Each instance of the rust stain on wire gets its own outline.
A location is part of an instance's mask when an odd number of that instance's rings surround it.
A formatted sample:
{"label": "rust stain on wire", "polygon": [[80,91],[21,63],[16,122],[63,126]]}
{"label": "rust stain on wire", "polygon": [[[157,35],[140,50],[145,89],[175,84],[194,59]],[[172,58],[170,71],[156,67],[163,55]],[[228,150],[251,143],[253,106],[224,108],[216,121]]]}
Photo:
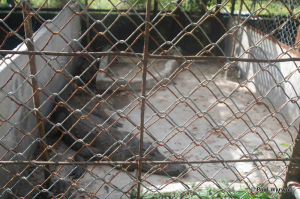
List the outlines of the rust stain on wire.
{"label": "rust stain on wire", "polygon": [[[45,133],[43,121],[43,116],[41,113],[42,111],[40,107],[41,105],[39,88],[38,81],[34,78],[32,78],[32,88],[33,98],[34,108],[38,109],[35,112],[37,117],[36,117],[39,136],[44,142],[46,141],[45,137]],[[31,39],[33,35],[33,31],[32,22],[29,13],[30,13],[30,9],[28,3],[30,2],[24,2],[23,5],[24,9],[23,12],[23,18],[25,22],[24,24],[25,34],[25,38],[27,39]],[[32,57],[29,56],[29,60],[30,64],[29,63],[30,74],[35,76],[37,73],[36,64],[36,60],[35,55],[30,56]],[[42,152],[41,156],[43,161],[48,161],[49,159],[48,154],[47,147],[43,142],[39,142],[41,149],[42,147]],[[49,171],[50,169],[48,165],[46,165],[44,171],[46,182],[47,188],[51,186],[52,182],[51,181],[51,174]],[[27,41],[26,44],[29,51],[33,51],[34,49],[33,41]]]}
{"label": "rust stain on wire", "polygon": [[[98,188],[91,196],[96,198],[98,193],[107,186],[110,190],[119,188],[113,183],[121,172],[128,171],[131,165],[138,165],[138,176],[127,172],[132,181],[129,187],[122,190],[123,195],[128,194],[139,199],[141,187],[144,183],[153,186],[158,192],[162,190],[168,185],[176,181],[186,185],[183,179],[188,173],[192,174],[204,164],[212,164],[221,163],[225,169],[233,173],[237,181],[245,183],[250,188],[249,183],[244,180],[255,172],[260,172],[270,180],[263,166],[267,162],[282,162],[284,169],[292,169],[300,163],[300,158],[281,158],[287,151],[279,152],[270,144],[273,139],[282,132],[291,138],[291,143],[295,142],[291,130],[292,126],[288,125],[281,121],[278,113],[288,103],[293,103],[300,109],[297,98],[291,98],[287,93],[283,84],[289,81],[299,70],[295,62],[295,69],[284,76],[284,80],[271,86],[263,95],[266,96],[275,89],[279,89],[288,100],[275,110],[271,110],[268,105],[263,102],[264,98],[256,97],[245,82],[237,81],[238,85],[233,89],[229,95],[221,99],[216,92],[209,85],[215,84],[219,75],[225,71],[230,71],[230,63],[226,69],[221,61],[235,61],[257,63],[258,69],[247,81],[252,81],[262,70],[273,82],[278,82],[276,78],[269,70],[275,63],[300,61],[300,57],[291,57],[290,53],[299,49],[295,46],[288,47],[286,52],[282,51],[275,59],[256,59],[253,52],[243,46],[242,50],[251,58],[245,58],[221,56],[216,56],[212,50],[226,37],[233,37],[234,41],[241,45],[240,37],[235,36],[241,27],[234,27],[229,33],[226,26],[218,16],[224,6],[231,1],[225,1],[222,5],[218,4],[215,13],[209,13],[205,5],[206,16],[187,26],[179,18],[183,13],[188,17],[180,7],[185,1],[172,2],[177,6],[170,12],[164,9],[150,22],[153,26],[149,27],[150,19],[150,0],[147,1],[145,20],[140,25],[129,13],[135,12],[138,1],[134,2],[127,11],[118,9],[118,4],[114,5],[113,1],[107,0],[115,9],[108,12],[102,20],[106,20],[112,12],[117,12],[117,17],[100,32],[95,28],[92,16],[89,21],[85,16],[96,1],[92,0],[82,11],[74,11],[68,4],[65,8],[71,11],[72,15],[58,32],[54,32],[48,28],[47,22],[43,25],[51,34],[39,52],[29,49],[28,51],[0,50],[0,54],[12,54],[2,59],[4,63],[16,54],[32,56],[38,55],[54,73],[46,84],[41,88],[30,82],[22,72],[24,68],[31,64],[32,58],[19,72],[11,66],[7,65],[13,74],[8,79],[1,88],[1,93],[18,106],[9,116],[0,120],[0,126],[5,123],[13,125],[11,121],[17,112],[24,107],[38,119],[39,124],[49,119],[54,110],[47,118],[43,118],[36,112],[27,107],[27,103],[40,92],[49,97],[45,88],[53,81],[56,75],[62,75],[75,89],[63,105],[67,107],[68,101],[79,93],[83,93],[98,102],[86,116],[88,116],[100,106],[106,103],[123,89],[132,97],[136,99],[131,108],[122,113],[115,112],[119,117],[108,129],[122,119],[136,127],[130,140],[122,145],[127,145],[134,138],[140,136],[138,155],[133,151],[139,158],[130,159],[136,161],[113,161],[109,158],[120,149],[121,145],[117,147],[110,155],[101,158],[97,161],[85,162],[76,162],[70,157],[67,162],[39,161],[30,160],[26,161],[0,161],[3,170],[13,177],[3,188],[4,189],[10,186],[15,178],[22,176],[23,172],[16,174],[9,171],[5,166],[19,164],[27,165],[26,169],[36,165],[59,165],[60,167],[51,174],[63,178],[59,173],[64,169],[64,165],[93,165],[91,169],[84,169],[84,174],[90,174],[102,178],[93,169],[98,165],[108,165],[121,169],[107,179],[103,180]],[[191,97],[184,98],[178,93],[170,88],[184,72],[189,72],[197,84],[190,94],[191,96],[204,89],[217,100],[202,112],[190,103]],[[159,169],[163,169],[173,164],[182,164],[191,166],[186,172],[175,179],[170,179],[162,186],[157,186],[148,178],[155,173],[155,169],[145,175],[142,180],[141,173],[141,164],[162,165]],[[75,17],[78,16],[90,26],[82,36],[88,36],[91,32],[95,35],[81,52],[74,49],[62,32]],[[78,86],[69,75],[66,69],[76,57],[84,57],[96,71],[87,83]],[[119,56],[127,57],[137,66],[137,70],[125,85],[120,84],[117,78],[107,72]],[[132,40],[127,40],[125,51],[120,51],[117,42],[110,37],[111,31],[124,17],[131,22],[137,30],[131,34]],[[208,46],[202,39],[197,37],[197,33],[211,18],[215,19],[227,33],[215,43],[211,42]],[[117,84],[118,88],[99,100],[88,88],[99,73],[103,73]],[[163,82],[149,71],[158,59],[175,60],[182,67],[177,69],[169,78],[167,82]],[[25,81],[35,90],[26,101],[21,103],[15,99],[15,92],[5,93],[9,85],[18,74]],[[247,136],[254,134],[261,141],[257,149],[268,147],[273,154],[272,158],[255,158],[239,144]],[[167,50],[165,44],[155,38],[155,34],[164,37],[159,31],[159,27],[168,16],[182,30],[168,45]],[[209,80],[203,82],[197,73],[193,69],[193,62],[202,60],[212,62],[217,60],[221,69]],[[196,56],[183,56],[171,55],[170,51],[179,45],[189,36],[194,38],[196,43],[203,49]],[[162,90],[168,91],[176,100],[170,108],[162,116],[150,102]],[[253,98],[244,111],[237,113],[230,103],[240,89],[245,89]],[[176,125],[169,116],[175,112],[177,107],[185,105],[194,116],[185,124],[183,128]],[[219,105],[225,106],[232,115],[219,127],[215,127],[210,114]],[[183,134],[191,143],[190,147],[180,153],[175,155],[173,150],[168,146],[178,134]],[[26,136],[35,139],[33,132],[41,126],[37,125],[31,132],[26,132],[16,125],[13,126],[22,136],[17,144],[12,148],[7,147],[4,143],[0,144],[6,152],[3,157],[11,153],[19,153],[18,148]],[[160,124],[163,120],[174,132],[161,142],[151,133],[150,127]],[[195,139],[188,129],[196,125],[199,119],[203,119],[212,129],[205,134],[201,140]],[[147,161],[147,156],[159,147],[164,147],[166,151],[174,156],[170,161]],[[56,36],[57,36],[71,48],[73,52],[60,52],[44,51]],[[83,52],[89,48],[93,48],[92,44],[97,41],[100,36],[114,47],[112,52]],[[259,133],[259,129],[268,119],[274,119],[279,127],[277,131],[272,133],[267,140]],[[248,113],[258,106],[269,114],[254,126],[250,124],[246,117]],[[31,13],[27,12],[22,2],[17,2],[15,6],[3,20],[4,23],[12,13],[18,7],[29,14],[26,19],[33,17],[42,24],[39,13],[46,4],[46,1],[36,10]],[[276,31],[268,33],[267,26],[260,16],[261,10],[250,16],[256,19],[267,33],[253,45],[259,46],[266,38],[271,40]],[[222,136],[227,143],[218,149],[218,154],[212,153],[207,146],[214,135]],[[219,155],[231,146],[237,148],[241,154],[240,159],[221,159]],[[234,164],[227,163],[252,162],[255,166],[249,173],[243,174],[235,171]],[[10,32],[2,25],[0,28],[6,35],[0,49],[7,42],[9,37],[14,35],[23,39],[18,33],[26,23],[25,18],[20,26]],[[248,129],[237,136],[225,129],[238,120]],[[64,56],[70,56],[70,60],[59,69],[54,68],[46,55],[52,59]],[[128,87],[141,72],[142,74],[142,87],[141,96]],[[95,57],[114,56],[105,69],[97,69]],[[146,97],[146,72],[158,84]],[[141,122],[139,127],[131,120],[129,115],[141,105],[140,117]],[[153,149],[144,154],[142,148],[144,141],[144,136],[148,136],[154,144]],[[153,111],[156,118],[145,125],[145,106]],[[202,150],[209,155],[204,158],[191,158],[190,152],[197,149]],[[145,35],[143,53],[136,53],[131,51]],[[77,155],[84,147],[89,147],[92,153],[98,153],[91,145],[97,137],[89,143],[83,143],[83,147],[76,152]],[[52,146],[48,146],[48,150],[58,153],[55,147],[62,138],[62,135]],[[158,49],[152,54],[148,53],[149,41]],[[198,189],[206,182],[212,180],[203,175],[204,180],[193,188]],[[71,186],[79,189],[78,181]],[[142,59],[143,66],[139,63],[134,58]],[[251,13],[245,1],[242,1],[246,8]],[[115,136],[108,130],[108,134],[118,140]],[[74,125],[78,124],[82,118],[78,118]],[[137,188],[137,196],[131,193]],[[294,13],[284,4],[289,13]],[[277,27],[283,28],[285,21]],[[157,1],[160,7],[164,7],[161,2]],[[70,108],[71,114],[77,114]],[[276,181],[282,173],[276,175]],[[284,55],[291,58],[280,58]],[[133,33],[138,36],[133,38]],[[291,20],[297,19],[291,16]],[[292,161],[288,167],[288,161]],[[67,152],[72,149],[68,147]],[[42,157],[41,153],[37,159]],[[208,54],[212,56],[202,56]],[[145,24],[145,30],[142,29]]]}
{"label": "rust stain on wire", "polygon": [[[245,58],[230,57],[222,56],[186,56],[166,55],[162,55],[148,54],[148,58],[151,59],[151,58],[156,59],[163,59],[184,60],[210,60],[231,61],[252,62],[260,62],[264,63],[297,61],[300,61],[299,57],[282,58],[274,59],[267,59]],[[0,50],[0,54],[12,54],[33,55],[42,55],[63,56],[74,56],[87,57],[91,56],[91,55],[95,57],[112,55],[119,56],[134,57],[138,57],[143,58],[144,54],[142,53],[134,53],[119,51],[121,52],[64,52],[42,51],[25,51],[5,50]]]}
{"label": "rust stain on wire", "polygon": [[140,199],[141,189],[142,177],[141,179],[142,173],[143,156],[144,130],[145,109],[146,95],[146,86],[147,78],[146,80],[147,74],[147,66],[149,55],[148,51],[149,41],[149,34],[151,7],[151,0],[147,0],[146,10],[145,25],[145,31],[143,55],[143,62],[142,79],[141,98],[142,98],[141,103],[140,125],[140,130],[139,151],[138,172],[137,197],[139,199]]}
{"label": "rust stain on wire", "polygon": [[[214,160],[198,160],[180,161],[143,161],[144,163],[155,164],[155,165],[162,164],[202,164],[221,163],[225,163],[229,162],[233,163],[238,162],[259,162],[274,161],[278,162],[279,161],[293,161],[300,162],[300,158],[259,158],[257,159],[236,159]],[[30,161],[0,161],[1,166],[2,165],[19,164],[26,164],[47,165],[75,165],[73,164],[80,165],[111,165],[115,166],[120,165],[139,164],[138,161],[104,161],[96,162],[98,161],[92,162],[64,162],[42,161],[38,161],[32,160]]]}

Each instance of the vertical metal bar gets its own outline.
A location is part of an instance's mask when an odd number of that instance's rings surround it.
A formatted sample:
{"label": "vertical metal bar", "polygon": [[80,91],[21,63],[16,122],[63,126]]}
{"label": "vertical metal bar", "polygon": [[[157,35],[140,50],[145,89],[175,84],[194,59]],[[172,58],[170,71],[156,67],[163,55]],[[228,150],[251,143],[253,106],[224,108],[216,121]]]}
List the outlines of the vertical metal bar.
{"label": "vertical metal bar", "polygon": [[[220,10],[220,4],[222,3],[221,0],[217,0],[217,5],[215,9],[215,11],[216,13],[219,8]],[[221,12],[217,13],[220,14],[220,13]]]}
{"label": "vertical metal bar", "polygon": [[138,173],[138,180],[137,195],[137,199],[140,199],[141,185],[141,180],[142,182],[141,175],[142,169],[143,149],[143,142],[144,122],[145,107],[146,93],[146,83],[147,67],[148,59],[149,53],[148,55],[149,37],[149,26],[151,10],[151,0],[147,0],[146,8],[145,25],[144,50],[143,48],[143,64],[142,79],[141,98],[142,96],[141,107],[141,112],[140,119],[141,117],[140,128],[139,152]]}
{"label": "vertical metal bar", "polygon": [[[295,43],[296,45],[299,41],[300,43],[300,23],[298,27],[297,34]],[[298,45],[299,45],[299,44],[298,43]]]}
{"label": "vertical metal bar", "polygon": [[235,4],[235,0],[232,0],[231,14],[232,18],[234,14]]}
{"label": "vertical metal bar", "polygon": [[[33,98],[34,108],[38,108],[40,112],[36,111],[35,113],[37,117],[36,119],[37,121],[39,137],[41,138],[45,137],[45,135],[44,126],[42,121],[43,117],[40,113],[42,111],[40,107],[41,104],[40,99],[38,88],[39,88],[37,80],[34,78],[31,79],[32,83],[32,88]],[[28,39],[33,38],[32,37],[33,33],[32,26],[32,21],[30,17],[26,20],[30,12],[30,9],[28,4],[29,0],[27,2],[23,2],[23,20],[25,20],[24,26],[25,34],[25,38]],[[29,54],[29,64],[30,74],[34,76],[37,72],[35,55],[30,56]],[[39,143],[41,148],[43,152],[42,153],[42,160],[44,161],[49,161],[47,147],[44,143],[40,142]],[[51,174],[45,169],[44,171],[46,183],[47,188],[51,186]],[[33,40],[31,39],[31,42],[26,42],[27,47],[29,52],[30,51],[34,51]],[[49,165],[45,165],[45,166],[49,171]],[[44,141],[46,141],[45,138]]]}
{"label": "vertical metal bar", "polygon": [[158,4],[156,0],[152,0],[154,1],[154,9],[153,14],[154,16],[152,17],[155,17],[157,13],[158,9]]}
{"label": "vertical metal bar", "polygon": [[[288,182],[295,181],[297,181],[296,182],[300,180],[299,178],[300,174],[300,168],[295,161],[290,161],[286,173],[285,182],[284,180],[283,188],[287,188]],[[300,142],[299,138],[300,134],[300,124],[299,122],[298,133],[298,134],[296,138],[294,146],[292,150],[291,158],[299,158],[300,156]],[[292,192],[283,192],[280,197],[280,199],[294,198]]]}
{"label": "vertical metal bar", "polygon": [[[241,15],[242,7],[244,2],[245,1],[241,0],[240,5],[239,14],[238,15],[237,22],[239,25]],[[235,56],[234,55],[234,53],[236,41],[235,36],[233,39],[233,43],[232,48],[231,57]],[[238,32],[234,33],[237,34],[237,33]]]}
{"label": "vertical metal bar", "polygon": [[[91,50],[90,44],[89,46],[91,40],[90,39],[90,31],[88,31],[86,35],[86,39],[87,45],[88,46],[87,51],[90,52]],[[86,24],[86,31],[89,27],[89,15],[86,13],[84,13],[87,21],[85,24]],[[85,7],[86,11],[88,11],[88,7],[89,3],[88,5],[88,0],[85,0]]]}
{"label": "vertical metal bar", "polygon": [[[235,37],[237,34],[237,30],[234,34],[232,44],[231,55],[230,55],[231,57],[234,56],[235,47],[236,43],[236,37]],[[240,4],[239,15],[238,13],[237,23],[239,24],[241,13],[243,4],[243,0],[241,0]],[[232,4],[231,13],[232,17],[234,16],[235,0],[232,0]],[[223,78],[225,80],[227,80],[227,76],[228,70],[225,70]]]}

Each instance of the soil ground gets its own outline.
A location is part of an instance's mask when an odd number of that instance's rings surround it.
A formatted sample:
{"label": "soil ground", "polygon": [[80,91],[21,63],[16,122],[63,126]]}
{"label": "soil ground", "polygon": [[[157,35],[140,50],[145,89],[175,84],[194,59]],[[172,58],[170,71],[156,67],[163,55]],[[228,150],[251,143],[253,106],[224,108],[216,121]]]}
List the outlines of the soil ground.
{"label": "soil ground", "polygon": [[[253,158],[271,158],[281,154],[292,142],[296,134],[295,130],[284,131],[281,127],[286,125],[283,118],[279,116],[272,117],[268,105],[261,103],[256,103],[256,93],[246,87],[240,87],[238,82],[243,80],[235,81],[234,75],[224,80],[218,62],[198,62],[188,70],[184,70],[175,77],[167,88],[160,88],[156,93],[155,90],[147,91],[147,103],[145,111],[145,126],[147,130],[144,139],[156,146],[152,137],[165,143],[164,146],[158,146],[159,151],[173,160],[177,154],[187,161],[228,159],[243,159],[248,153]],[[266,183],[270,186],[281,187],[284,179],[286,163],[282,162],[241,162],[233,163],[224,163],[189,164],[188,173],[173,183],[200,183],[198,188],[202,188],[214,181],[226,180],[230,186],[238,182],[241,187],[255,187],[260,184]],[[129,174],[109,166],[87,166],[88,173],[78,181],[72,180],[70,176],[65,178],[70,183],[85,190],[81,193],[74,191],[72,198],[89,198],[85,191],[99,198],[116,198],[121,191],[126,192],[133,186],[133,179],[134,173]],[[106,111],[115,119],[124,125],[119,129],[133,133],[138,133],[136,126],[140,125],[140,105],[136,106],[139,98],[135,94],[125,91],[112,93],[112,91],[105,93],[98,91],[93,91],[97,94],[102,94],[107,103],[99,105],[96,109],[110,109]],[[171,179],[167,176],[153,174],[143,176],[143,189],[157,189],[162,192],[166,184],[170,183]],[[93,110],[98,100],[91,100],[91,96],[78,91],[71,100],[84,106],[89,110]],[[58,166],[52,169],[62,177],[68,176],[73,166]],[[76,153],[62,142],[55,146],[56,150],[62,153],[67,150],[66,156],[72,156]],[[121,118],[113,111],[120,110],[128,116]],[[178,186],[173,189],[185,188],[182,184]],[[200,81],[206,85],[199,88]]]}

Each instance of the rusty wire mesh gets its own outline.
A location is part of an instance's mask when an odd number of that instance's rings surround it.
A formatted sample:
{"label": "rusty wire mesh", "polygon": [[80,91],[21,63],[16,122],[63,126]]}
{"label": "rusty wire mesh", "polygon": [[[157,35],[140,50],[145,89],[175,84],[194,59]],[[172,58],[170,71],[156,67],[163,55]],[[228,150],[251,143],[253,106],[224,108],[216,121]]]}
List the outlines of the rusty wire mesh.
{"label": "rusty wire mesh", "polygon": [[[296,41],[297,32],[298,28],[298,23],[292,16],[295,12],[299,6],[299,1],[286,1],[284,5],[279,1],[277,2],[272,2],[271,6],[277,10],[277,12],[270,15],[268,10],[259,9],[265,7],[268,2],[266,1],[253,1],[251,5],[248,6],[249,11],[248,13],[253,15],[257,15],[256,12],[263,12],[266,14],[261,14],[253,19],[249,20],[247,23],[255,27],[259,30],[266,34],[272,34],[276,39],[285,44],[289,46],[293,46]],[[278,29],[273,34],[272,31]]]}
{"label": "rusty wire mesh", "polygon": [[[189,196],[200,197],[234,197],[232,189],[248,190],[244,194],[259,194],[258,188],[272,187],[282,188],[292,148],[295,142],[299,120],[299,35],[297,40],[300,6],[298,1],[253,0],[235,1],[183,1],[133,1],[129,0],[115,1],[58,1],[59,9],[52,9],[50,1],[31,1],[9,1],[1,3],[11,8],[2,8],[3,12],[0,22],[1,40],[0,47],[1,58],[0,75],[1,79],[0,114],[1,175],[1,197],[28,198],[50,197],[81,198],[123,198],[162,197],[181,198]],[[29,18],[33,21],[32,27],[36,31],[30,39],[26,39],[22,31]],[[44,116],[38,121],[45,124],[45,136],[40,138],[37,133],[38,125],[36,121],[37,112]],[[36,56],[37,74],[30,74],[28,57]],[[40,95],[42,104],[34,109],[33,100],[35,92]],[[47,186],[47,180],[41,171],[50,171],[51,185]],[[32,79],[38,80],[39,86],[32,91]],[[49,161],[41,161],[46,150],[49,154]],[[33,44],[35,50],[27,50],[25,42]],[[84,175],[73,177],[80,167]],[[278,197],[279,193],[273,190],[270,197]],[[17,21],[18,13],[25,18]],[[29,6],[30,12],[26,11],[25,5]],[[15,49],[13,42],[19,44]]]}

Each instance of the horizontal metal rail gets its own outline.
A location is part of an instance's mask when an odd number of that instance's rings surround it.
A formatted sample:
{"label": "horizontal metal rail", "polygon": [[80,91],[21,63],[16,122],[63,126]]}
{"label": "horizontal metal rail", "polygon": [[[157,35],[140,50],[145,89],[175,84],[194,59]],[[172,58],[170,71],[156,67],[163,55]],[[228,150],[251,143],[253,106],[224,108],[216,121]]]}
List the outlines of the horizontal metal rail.
{"label": "horizontal metal rail", "polygon": [[300,199],[300,184],[296,182],[292,181],[287,184],[289,189],[291,190],[296,199]]}
{"label": "horizontal metal rail", "polygon": [[[241,159],[237,160],[233,159],[225,160],[203,160],[187,161],[189,162],[183,161],[143,161],[144,163],[153,164],[195,164],[214,163],[243,162],[247,162],[268,161],[299,161],[300,163],[300,158],[265,158],[261,159]],[[27,164],[48,165],[74,165],[72,164],[81,165],[102,165],[121,164],[127,165],[132,164],[138,164],[138,161],[111,161],[103,162],[105,161],[83,162],[63,162],[43,161],[36,161],[33,160],[29,161],[0,161],[0,165],[17,164]]]}
{"label": "horizontal metal rail", "polygon": [[[268,62],[266,63],[275,62],[281,62],[300,61],[300,57],[283,58],[279,59],[266,59],[244,58],[229,57],[223,56],[187,56],[165,55],[157,55],[149,54],[149,58],[158,59],[164,59],[185,60],[219,60],[228,61],[226,60],[232,61],[253,62]],[[41,51],[24,51],[4,50],[0,50],[0,54],[12,54],[33,55],[42,55],[63,56],[78,56],[82,57],[87,56],[107,56],[111,55],[120,56],[134,57],[138,57],[142,58],[143,57],[143,53],[139,53],[119,52],[63,52]]]}

